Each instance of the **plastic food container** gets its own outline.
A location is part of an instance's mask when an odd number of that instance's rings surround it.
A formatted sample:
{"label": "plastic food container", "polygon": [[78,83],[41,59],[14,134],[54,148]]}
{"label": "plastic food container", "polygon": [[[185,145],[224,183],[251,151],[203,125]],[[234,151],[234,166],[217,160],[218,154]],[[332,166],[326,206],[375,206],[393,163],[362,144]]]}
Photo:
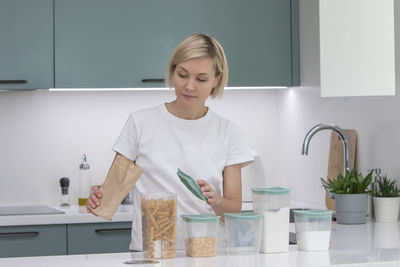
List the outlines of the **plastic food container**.
{"label": "plastic food container", "polygon": [[279,187],[273,187],[271,188],[252,188],[253,208],[254,212],[263,214],[262,225],[261,245],[260,252],[265,253],[288,252],[289,244],[289,218],[290,210],[289,212],[290,200],[290,189]]}
{"label": "plastic food container", "polygon": [[333,211],[325,210],[293,210],[295,222],[296,236],[298,247],[299,249],[307,251],[319,251],[328,250],[331,230],[331,226],[332,216]]}
{"label": "plastic food container", "polygon": [[142,194],[141,204],[142,212],[142,232],[144,256],[146,258],[171,258],[175,257],[176,214],[177,207],[176,200],[176,193],[166,192],[161,192],[163,193]]}
{"label": "plastic food container", "polygon": [[216,256],[217,244],[217,235],[219,220],[220,216],[217,216],[209,214],[203,214],[199,215],[182,215],[185,231],[185,241],[186,255],[192,257],[211,257]]}
{"label": "plastic food container", "polygon": [[225,223],[225,230],[227,241],[227,248],[228,254],[255,254],[259,253],[260,247],[261,238],[262,214],[259,214],[251,212],[245,212],[241,213],[224,213]]}

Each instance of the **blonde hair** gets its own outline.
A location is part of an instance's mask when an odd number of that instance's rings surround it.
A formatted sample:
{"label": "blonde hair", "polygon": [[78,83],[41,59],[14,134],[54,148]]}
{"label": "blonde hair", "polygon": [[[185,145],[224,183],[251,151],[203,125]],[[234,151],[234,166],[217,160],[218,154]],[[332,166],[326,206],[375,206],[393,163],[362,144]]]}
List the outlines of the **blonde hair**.
{"label": "blonde hair", "polygon": [[198,33],[191,35],[186,38],[177,46],[172,54],[167,66],[166,77],[166,85],[171,88],[174,87],[173,80],[173,76],[177,65],[188,60],[200,58],[209,58],[212,60],[214,68],[215,76],[221,75],[218,85],[212,89],[210,94],[212,98],[221,97],[228,80],[228,66],[225,54],[223,48],[217,40],[210,36]]}

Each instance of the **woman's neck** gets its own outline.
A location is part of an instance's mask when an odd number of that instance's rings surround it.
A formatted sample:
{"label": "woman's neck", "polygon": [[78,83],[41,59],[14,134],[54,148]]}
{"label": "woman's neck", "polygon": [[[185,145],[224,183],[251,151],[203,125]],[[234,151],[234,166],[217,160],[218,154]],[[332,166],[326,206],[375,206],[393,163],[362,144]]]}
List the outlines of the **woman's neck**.
{"label": "woman's neck", "polygon": [[169,112],[175,116],[182,119],[190,120],[194,120],[199,119],[205,116],[206,115],[208,111],[208,107],[204,106],[188,108],[183,107],[179,105],[178,104],[176,100],[165,104],[168,111]]}

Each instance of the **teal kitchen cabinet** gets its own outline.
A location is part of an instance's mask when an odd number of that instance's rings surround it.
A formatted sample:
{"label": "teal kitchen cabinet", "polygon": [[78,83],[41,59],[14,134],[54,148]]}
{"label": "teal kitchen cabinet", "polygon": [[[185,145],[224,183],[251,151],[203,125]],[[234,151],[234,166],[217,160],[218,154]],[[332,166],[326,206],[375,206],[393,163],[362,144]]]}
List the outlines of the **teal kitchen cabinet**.
{"label": "teal kitchen cabinet", "polygon": [[0,227],[0,257],[14,257],[33,256],[56,255],[65,255],[67,251],[66,234],[66,224],[60,224],[58,225],[41,225],[19,226],[4,226]]}
{"label": "teal kitchen cabinet", "polygon": [[170,55],[177,44],[189,34],[200,32],[212,35],[224,46],[230,69],[229,86],[290,86],[299,84],[298,10],[298,0],[253,0],[249,1],[235,0],[171,0],[167,1],[155,0],[54,0],[55,54],[55,88],[99,88],[164,87],[163,79],[165,75],[165,69]]}
{"label": "teal kitchen cabinet", "polygon": [[67,224],[67,230],[68,234],[67,238],[68,248],[68,254],[110,253],[119,252],[128,252],[131,238],[131,222],[115,222],[111,223],[96,223],[74,224]]}
{"label": "teal kitchen cabinet", "polygon": [[53,0],[0,0],[0,31],[1,35],[0,48],[0,90],[5,89],[28,89],[49,88],[54,87],[54,71],[53,48]]}
{"label": "teal kitchen cabinet", "polygon": [[41,225],[13,226],[0,226],[0,257],[16,257],[37,256],[58,255],[77,254],[104,253],[125,252],[129,251],[129,246],[131,238],[131,222],[108,222],[104,223],[89,223],[67,224]]}

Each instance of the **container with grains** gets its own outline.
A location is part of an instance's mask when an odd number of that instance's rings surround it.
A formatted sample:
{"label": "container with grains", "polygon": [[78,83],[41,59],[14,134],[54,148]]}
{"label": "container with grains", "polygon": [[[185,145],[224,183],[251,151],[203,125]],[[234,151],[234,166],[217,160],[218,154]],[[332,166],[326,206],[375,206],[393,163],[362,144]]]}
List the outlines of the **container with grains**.
{"label": "container with grains", "polygon": [[146,258],[171,258],[175,257],[176,216],[177,206],[176,197],[177,199],[176,193],[166,192],[160,193],[142,194],[141,202],[142,214],[142,232],[144,256]]}
{"label": "container with grains", "polygon": [[184,223],[185,233],[185,241],[186,255],[192,257],[211,257],[216,256],[217,244],[217,235],[219,220],[220,216],[217,216],[209,214],[202,214],[200,215],[182,215]]}

